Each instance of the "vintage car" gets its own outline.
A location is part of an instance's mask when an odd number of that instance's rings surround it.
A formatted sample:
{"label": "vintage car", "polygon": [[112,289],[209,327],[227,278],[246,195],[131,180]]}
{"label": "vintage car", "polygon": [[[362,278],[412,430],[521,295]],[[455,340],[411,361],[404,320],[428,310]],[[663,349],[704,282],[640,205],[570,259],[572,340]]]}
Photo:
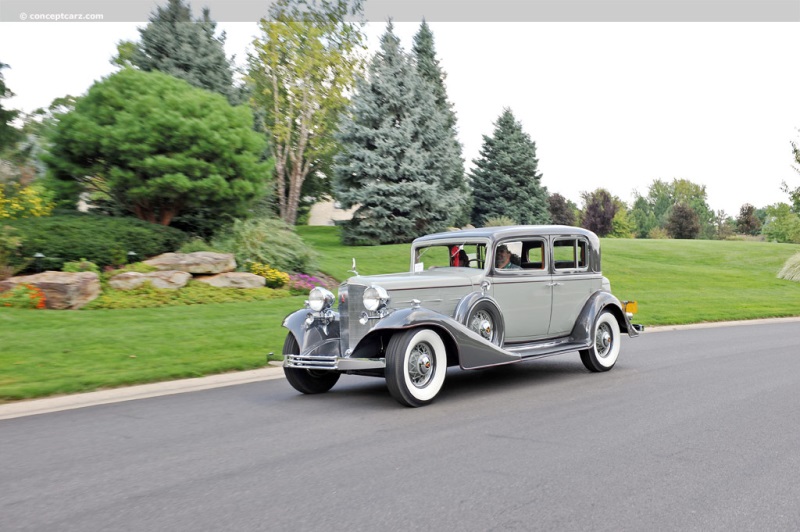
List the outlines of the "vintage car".
{"label": "vintage car", "polygon": [[353,276],[340,285],[337,296],[320,286],[310,292],[305,308],[288,316],[283,324],[289,331],[283,348],[285,376],[290,384],[301,393],[312,394],[330,391],[342,373],[385,377],[390,394],[401,404],[414,407],[429,404],[443,387],[448,366],[477,369],[569,352],[578,351],[584,366],[593,372],[609,371],[620,354],[621,332],[636,337],[641,327],[630,324],[635,302],[621,302],[611,294],[610,283],[601,273],[600,241],[594,233],[581,228],[562,226],[512,226],[455,231],[420,237],[412,243],[409,273],[368,276],[359,276],[353,260]]}

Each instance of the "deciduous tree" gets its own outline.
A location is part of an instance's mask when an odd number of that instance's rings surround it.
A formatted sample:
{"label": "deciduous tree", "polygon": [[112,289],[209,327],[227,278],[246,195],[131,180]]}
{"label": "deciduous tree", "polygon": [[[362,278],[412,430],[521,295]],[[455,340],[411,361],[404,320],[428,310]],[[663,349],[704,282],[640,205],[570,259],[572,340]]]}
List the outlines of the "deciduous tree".
{"label": "deciduous tree", "polygon": [[261,34],[254,43],[254,52],[249,58],[248,78],[253,90],[252,99],[261,117],[275,161],[276,193],[280,217],[291,225],[295,224],[304,183],[313,171],[328,168],[338,146],[333,134],[348,103],[348,95],[362,66],[361,54],[364,38],[359,24],[348,22],[347,17],[361,12],[361,1],[333,0],[319,3],[302,0],[277,0],[270,8],[269,17],[259,21]]}
{"label": "deciduous tree", "polygon": [[554,193],[548,197],[548,210],[550,214],[552,223],[562,225],[574,226],[576,223],[578,208],[576,204],[568,200],[560,194]]}
{"label": "deciduous tree", "polygon": [[613,222],[619,208],[619,204],[611,194],[603,188],[599,188],[591,192],[585,192],[581,194],[584,204],[583,208],[582,227],[586,228],[600,236],[607,236],[613,231]]}
{"label": "deciduous tree", "polygon": [[667,222],[666,229],[672,238],[679,239],[696,239],[701,229],[699,218],[696,211],[690,206],[683,203],[679,203],[671,209]]}
{"label": "deciduous tree", "polygon": [[538,162],[535,143],[523,129],[521,123],[516,120],[511,110],[506,108],[495,123],[495,130],[491,137],[484,135],[479,158],[474,160],[475,167],[471,173],[474,202],[472,217],[473,223],[480,225],[488,218],[506,216],[520,224],[539,224],[551,222],[547,200],[548,196],[547,189],[541,183],[542,176],[538,171]]}
{"label": "deciduous tree", "polygon": [[736,220],[736,228],[739,233],[747,235],[756,235],[760,234],[762,225],[756,214],[756,208],[752,205],[746,202],[740,209],[739,215]]}
{"label": "deciduous tree", "polygon": [[204,208],[217,219],[223,214],[239,214],[263,189],[266,169],[259,161],[264,139],[252,130],[252,113],[244,106],[232,107],[222,96],[190,86],[187,82],[159,72],[146,72],[127,68],[91,86],[86,96],[77,101],[74,110],[61,117],[55,129],[51,156],[48,160],[55,178],[68,185],[60,193],[71,194],[73,203],[83,190],[100,190],[123,209],[146,221],[168,225],[176,215],[187,209]]}

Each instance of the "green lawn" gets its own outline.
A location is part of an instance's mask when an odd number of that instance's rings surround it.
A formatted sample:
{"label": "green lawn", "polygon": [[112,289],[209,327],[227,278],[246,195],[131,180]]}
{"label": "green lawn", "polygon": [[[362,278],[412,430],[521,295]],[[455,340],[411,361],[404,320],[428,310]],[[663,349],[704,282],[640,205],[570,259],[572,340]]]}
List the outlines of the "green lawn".
{"label": "green lawn", "polygon": [[[268,352],[280,353],[285,334],[281,327],[282,317],[303,306],[303,296],[268,301],[120,310],[44,311],[0,308],[0,402],[259,367],[263,366]],[[656,325],[800,315],[800,284],[777,279],[776,274],[787,258],[800,251],[799,245],[740,242],[603,239],[603,273],[611,280],[613,292],[621,298],[639,300],[641,310],[634,321],[649,325]],[[345,279],[355,256],[360,274],[377,274],[408,270],[410,245],[342,248],[336,227],[300,227],[297,232],[319,252],[322,271],[339,279]]]}

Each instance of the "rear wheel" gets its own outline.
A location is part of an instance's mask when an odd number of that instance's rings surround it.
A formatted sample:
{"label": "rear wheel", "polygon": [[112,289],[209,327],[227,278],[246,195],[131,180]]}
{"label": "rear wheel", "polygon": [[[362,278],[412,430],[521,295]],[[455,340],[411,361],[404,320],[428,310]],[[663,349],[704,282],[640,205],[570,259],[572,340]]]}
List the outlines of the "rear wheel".
{"label": "rear wheel", "polygon": [[[334,386],[340,377],[340,373],[331,371],[284,367],[284,371],[287,381],[298,391],[305,394],[315,394],[327,392]],[[288,354],[299,354],[299,345],[294,335],[290,332],[286,338],[283,349],[284,357]]]}
{"label": "rear wheel", "polygon": [[442,388],[447,370],[447,356],[444,344],[438,333],[431,329],[420,328],[396,333],[392,337],[387,347],[385,377],[390,394],[401,404],[412,407],[424,406],[433,400]]}
{"label": "rear wheel", "polygon": [[594,341],[591,347],[585,350],[580,350],[580,356],[583,363],[587,369],[593,372],[602,372],[610,370],[615,364],[619,355],[620,349],[620,338],[621,338],[619,325],[615,317],[609,311],[603,311],[595,321],[594,330]]}

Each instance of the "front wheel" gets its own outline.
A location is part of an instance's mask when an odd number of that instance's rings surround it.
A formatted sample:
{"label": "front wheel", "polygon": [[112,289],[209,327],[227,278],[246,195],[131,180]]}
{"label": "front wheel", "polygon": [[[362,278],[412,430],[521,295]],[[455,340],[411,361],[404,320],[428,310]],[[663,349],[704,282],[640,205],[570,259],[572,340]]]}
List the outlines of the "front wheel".
{"label": "front wheel", "polygon": [[595,322],[594,329],[594,341],[592,346],[587,349],[580,351],[580,356],[584,365],[589,371],[596,372],[602,372],[610,370],[615,364],[619,355],[621,338],[619,325],[615,317],[608,311],[603,311]]}
{"label": "front wheel", "polygon": [[[331,371],[284,367],[284,371],[287,381],[298,391],[305,394],[315,394],[327,392],[334,386],[339,379],[340,373]],[[286,338],[283,349],[284,357],[288,354],[299,354],[299,345],[294,335],[290,332]]]}
{"label": "front wheel", "polygon": [[432,329],[420,328],[397,333],[393,335],[387,347],[385,377],[390,394],[401,404],[412,407],[424,406],[432,401],[442,388],[447,370],[447,358],[445,346],[439,334]]}

